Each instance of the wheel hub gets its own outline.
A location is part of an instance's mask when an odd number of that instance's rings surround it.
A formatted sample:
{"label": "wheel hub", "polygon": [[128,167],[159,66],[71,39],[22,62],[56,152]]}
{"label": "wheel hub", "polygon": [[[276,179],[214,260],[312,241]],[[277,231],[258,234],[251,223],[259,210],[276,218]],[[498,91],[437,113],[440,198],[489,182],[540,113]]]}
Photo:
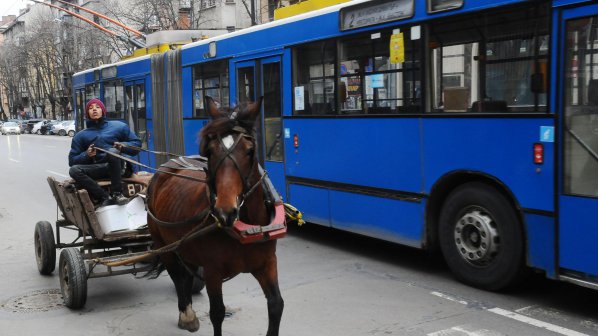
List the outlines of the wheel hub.
{"label": "wheel hub", "polygon": [[499,250],[500,240],[499,234],[497,230],[496,225],[490,216],[479,209],[475,209],[467,212],[457,221],[454,231],[454,238],[457,249],[463,258],[470,263],[479,266],[485,265],[495,257]]}

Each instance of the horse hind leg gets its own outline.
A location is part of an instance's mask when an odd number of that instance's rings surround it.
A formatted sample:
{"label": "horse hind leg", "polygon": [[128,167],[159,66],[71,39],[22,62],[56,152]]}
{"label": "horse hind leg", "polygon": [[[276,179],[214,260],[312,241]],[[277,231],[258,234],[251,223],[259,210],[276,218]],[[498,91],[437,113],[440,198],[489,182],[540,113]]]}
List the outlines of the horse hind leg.
{"label": "horse hind leg", "polygon": [[178,327],[185,330],[192,332],[199,330],[200,324],[195,312],[192,308],[192,291],[193,275],[189,273],[188,269],[182,265],[182,260],[173,258],[167,263],[165,262],[169,275],[174,283],[177,294],[179,313]]}

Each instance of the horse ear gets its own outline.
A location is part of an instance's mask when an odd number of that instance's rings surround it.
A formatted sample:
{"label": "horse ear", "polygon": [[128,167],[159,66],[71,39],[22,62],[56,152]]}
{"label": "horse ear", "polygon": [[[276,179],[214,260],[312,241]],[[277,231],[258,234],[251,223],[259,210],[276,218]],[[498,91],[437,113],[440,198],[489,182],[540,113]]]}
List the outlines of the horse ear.
{"label": "horse ear", "polygon": [[261,106],[263,98],[263,96],[256,101],[251,103],[248,103],[245,109],[243,109],[239,115],[238,119],[239,119],[251,122],[253,124],[259,115],[261,111]]}
{"label": "horse ear", "polygon": [[208,114],[212,119],[216,119],[221,117],[222,116],[217,106],[212,97],[206,95],[205,100],[206,110]]}

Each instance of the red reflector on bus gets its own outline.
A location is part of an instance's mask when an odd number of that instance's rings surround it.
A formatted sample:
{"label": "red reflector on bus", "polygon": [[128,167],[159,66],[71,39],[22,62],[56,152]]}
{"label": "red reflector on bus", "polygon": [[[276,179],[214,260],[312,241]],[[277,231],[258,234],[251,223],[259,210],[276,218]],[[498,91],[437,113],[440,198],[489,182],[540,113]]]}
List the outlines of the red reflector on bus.
{"label": "red reflector on bus", "polygon": [[544,158],[544,149],[543,144],[539,143],[535,143],[533,147],[533,159],[535,164],[543,164]]}
{"label": "red reflector on bus", "polygon": [[299,139],[297,134],[295,134],[293,138],[294,148],[298,148],[299,146]]}

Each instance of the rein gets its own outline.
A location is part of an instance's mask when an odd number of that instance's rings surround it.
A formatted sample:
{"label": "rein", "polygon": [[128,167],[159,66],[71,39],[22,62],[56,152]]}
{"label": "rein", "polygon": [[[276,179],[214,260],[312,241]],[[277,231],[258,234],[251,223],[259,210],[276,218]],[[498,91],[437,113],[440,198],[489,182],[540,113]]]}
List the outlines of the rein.
{"label": "rein", "polygon": [[206,234],[211,232],[219,227],[218,221],[205,225],[209,216],[205,216],[205,217],[201,224],[195,227],[180,239],[170,244],[155,250],[151,250],[139,256],[136,256],[122,260],[116,261],[107,261],[103,258],[97,258],[93,259],[94,263],[99,264],[97,263],[110,267],[129,265],[145,260],[151,257],[175,251],[185,242]]}
{"label": "rein", "polygon": [[[100,151],[126,161],[130,163],[150,169],[154,171],[207,184],[208,188],[206,188],[210,202],[210,206],[198,214],[190,218],[181,221],[171,222],[161,220],[156,217],[148,207],[147,211],[148,215],[159,225],[166,227],[176,227],[189,225],[201,220],[205,220],[211,215],[216,195],[210,191],[215,189],[210,181],[215,179],[208,169],[196,166],[189,162],[185,156],[178,155],[165,152],[157,152],[139,148],[139,147],[122,144],[125,147],[137,150],[142,150],[157,154],[165,154],[177,156],[177,158],[170,161],[177,163],[178,167],[170,169],[204,171],[210,177],[209,179],[197,178],[150,167],[128,157],[100,148],[95,149]],[[242,201],[239,207],[243,205],[246,198],[250,196],[267,175],[266,171],[259,170],[261,177],[250,187],[248,182],[249,177],[255,166],[256,162],[255,160],[247,177],[241,174],[244,181],[244,190],[249,189],[241,195]],[[238,143],[241,136],[253,138],[237,128],[233,129],[240,134],[232,147],[227,150],[227,154],[218,163],[215,170],[217,171],[220,165],[226,158],[230,158],[234,163],[236,168],[240,172],[239,166],[235,159],[230,155]],[[221,226],[216,216],[212,216],[216,220],[217,226]],[[219,137],[220,145],[226,148],[223,144],[221,136]]]}
{"label": "rein", "polygon": [[[188,179],[193,181],[207,183],[207,179],[197,178],[193,177],[175,173],[148,166],[137,161],[122,155],[108,151],[98,147],[95,148],[95,149],[123,160],[136,165],[161,173],[163,173],[182,178]],[[192,166],[183,165],[177,169],[197,170],[204,170]],[[177,159],[184,160],[181,162],[188,162],[181,156]],[[123,147],[133,147],[129,146],[123,145]],[[152,152],[151,150],[147,152]]]}

